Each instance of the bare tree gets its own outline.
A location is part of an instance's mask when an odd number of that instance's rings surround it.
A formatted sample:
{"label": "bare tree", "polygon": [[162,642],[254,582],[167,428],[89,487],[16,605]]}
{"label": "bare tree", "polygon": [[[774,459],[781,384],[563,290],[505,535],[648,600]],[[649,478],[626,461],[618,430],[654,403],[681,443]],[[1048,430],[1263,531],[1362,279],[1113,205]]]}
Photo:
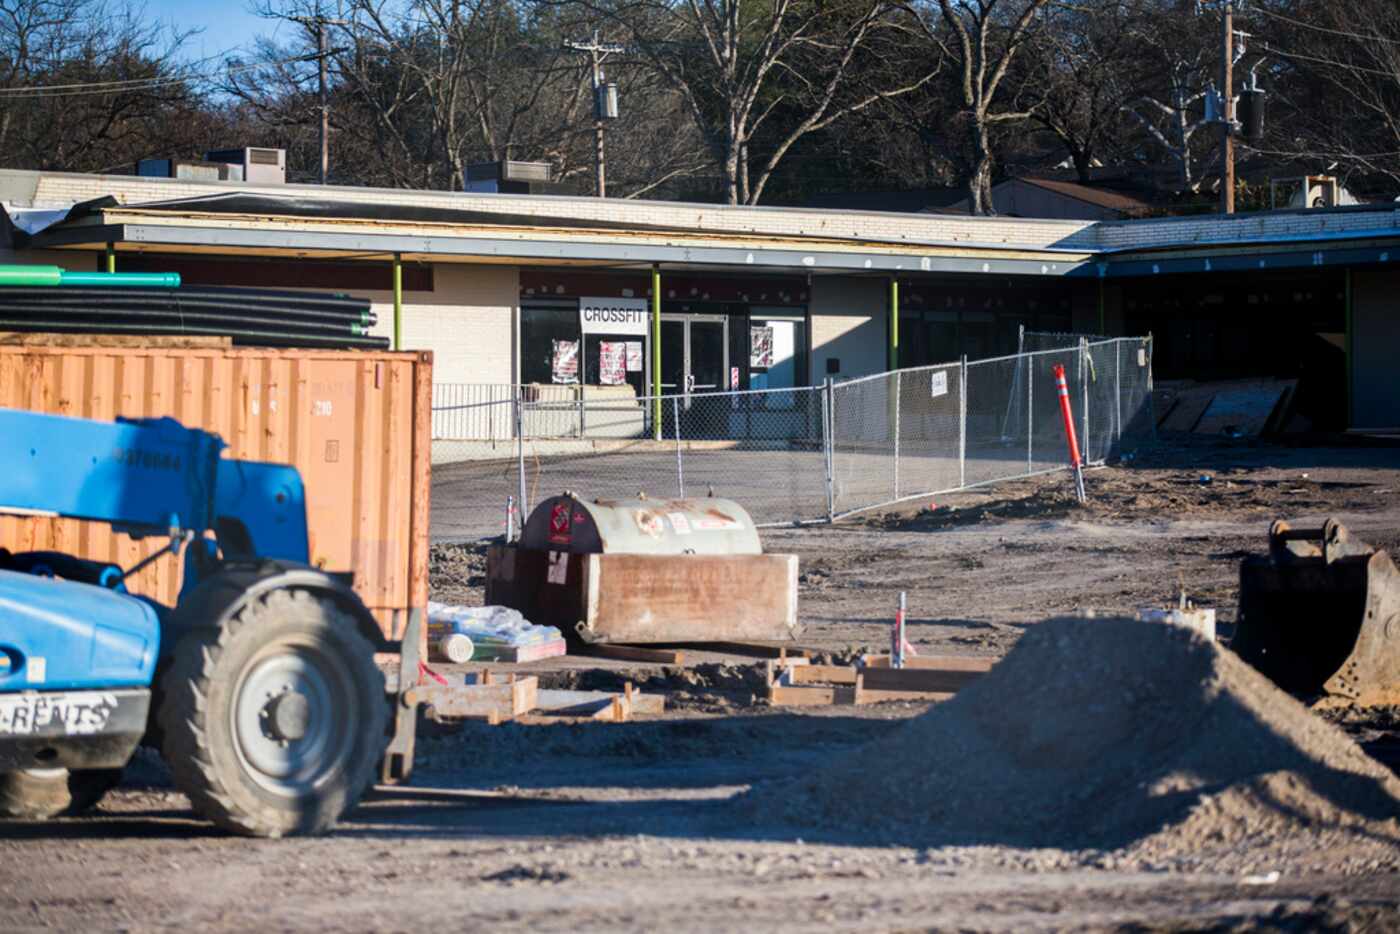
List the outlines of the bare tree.
{"label": "bare tree", "polygon": [[1051,0],[937,0],[937,15],[923,19],[930,39],[960,65],[961,133],[966,146],[964,179],[972,214],[992,214],[991,183],[994,161],[991,134],[996,126],[1029,119],[1034,107],[1011,103],[1011,109],[1001,109],[999,94],[1015,57],[1036,33],[1042,13]]}
{"label": "bare tree", "polygon": [[136,8],[90,0],[0,0],[0,147],[6,165],[76,171],[109,171],[145,156],[183,148],[190,128],[200,122],[182,118],[199,107],[188,69],[177,64],[175,56],[187,34],[172,34],[144,19]]}
{"label": "bare tree", "polygon": [[1073,7],[1062,10],[1050,28],[1043,30],[1028,46],[1022,80],[1038,83],[1043,89],[1038,106],[1031,111],[1031,119],[1050,133],[1063,146],[1081,182],[1091,181],[1091,168],[1122,150],[1125,133],[1124,101],[1128,97],[1133,54],[1137,51],[1129,29],[1131,14],[1123,0],[1082,0]]}
{"label": "bare tree", "polygon": [[634,54],[665,79],[679,96],[722,175],[729,204],[757,204],[778,166],[798,141],[880,101],[906,94],[928,82],[937,71],[936,64],[902,76],[894,85],[869,86],[860,75],[887,36],[910,34],[915,20],[894,0],[814,0],[808,3],[776,0],[761,5],[730,0],[542,0],[562,3],[605,21],[626,40]]}
{"label": "bare tree", "polygon": [[1348,0],[1347,4],[1312,0],[1270,0],[1250,7],[1251,28],[1266,44],[1262,53],[1268,60],[1264,73],[1272,85],[1269,141],[1261,146],[1269,155],[1329,166],[1361,187],[1392,198],[1400,184],[1400,12],[1391,0]]}

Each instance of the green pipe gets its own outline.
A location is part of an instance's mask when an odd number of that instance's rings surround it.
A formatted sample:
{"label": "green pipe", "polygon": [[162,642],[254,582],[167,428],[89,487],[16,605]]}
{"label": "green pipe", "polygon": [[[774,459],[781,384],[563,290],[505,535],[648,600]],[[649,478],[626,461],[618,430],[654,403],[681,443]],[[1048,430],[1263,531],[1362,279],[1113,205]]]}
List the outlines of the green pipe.
{"label": "green pipe", "polygon": [[393,350],[402,350],[402,269],[401,254],[395,253],[393,259]]}
{"label": "green pipe", "polygon": [[97,273],[65,271],[61,273],[58,285],[73,287],[106,287],[177,288],[181,286],[181,276],[177,273]]}
{"label": "green pipe", "polygon": [[652,383],[654,439],[660,441],[662,436],[661,367],[661,280],[659,266],[653,265],[651,279],[652,319]]}
{"label": "green pipe", "polygon": [[64,271],[58,266],[13,265],[0,265],[0,286],[56,286],[60,284]]}

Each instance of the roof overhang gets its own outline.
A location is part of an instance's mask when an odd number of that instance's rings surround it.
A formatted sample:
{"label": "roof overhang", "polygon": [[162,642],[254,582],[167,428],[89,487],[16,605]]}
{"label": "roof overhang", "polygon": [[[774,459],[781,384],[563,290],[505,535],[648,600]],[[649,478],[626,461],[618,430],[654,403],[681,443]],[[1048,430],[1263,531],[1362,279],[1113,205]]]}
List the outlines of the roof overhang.
{"label": "roof overhang", "polygon": [[1092,253],[1080,251],[1035,251],[758,236],[722,237],[540,229],[478,228],[468,232],[449,229],[392,230],[376,224],[290,225],[266,217],[245,223],[180,217],[170,224],[160,217],[135,215],[128,212],[103,212],[101,221],[59,224],[34,236],[30,245],[35,249],[102,250],[109,244],[120,250],[190,254],[211,252],[289,258],[385,260],[397,255],[406,260],[533,265],[592,265],[616,267],[723,267],[773,271],[852,274],[963,273],[1032,276],[1092,275]]}

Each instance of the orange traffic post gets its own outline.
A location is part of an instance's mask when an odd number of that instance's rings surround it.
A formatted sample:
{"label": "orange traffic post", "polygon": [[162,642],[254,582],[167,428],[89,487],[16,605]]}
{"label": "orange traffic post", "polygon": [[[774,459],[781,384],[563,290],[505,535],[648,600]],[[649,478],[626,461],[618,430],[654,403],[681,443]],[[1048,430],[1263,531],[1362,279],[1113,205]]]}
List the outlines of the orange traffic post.
{"label": "orange traffic post", "polygon": [[1083,503],[1086,499],[1083,477],[1082,463],[1075,431],[1064,366],[1056,363],[1052,370],[1056,380],[1057,390],[1070,458],[1070,463],[1075,475],[1075,487],[1078,500]]}

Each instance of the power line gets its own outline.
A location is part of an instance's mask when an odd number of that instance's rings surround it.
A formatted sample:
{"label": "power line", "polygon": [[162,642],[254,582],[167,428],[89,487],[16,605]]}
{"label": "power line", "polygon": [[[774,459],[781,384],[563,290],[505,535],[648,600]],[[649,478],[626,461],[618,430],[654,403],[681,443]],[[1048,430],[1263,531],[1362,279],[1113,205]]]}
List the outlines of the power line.
{"label": "power line", "polygon": [[50,98],[105,95],[132,90],[141,90],[205,79],[225,74],[229,74],[299,62],[316,60],[319,56],[312,54],[267,62],[249,63],[201,72],[193,72],[179,75],[101,82],[93,82],[58,85],[0,88],[0,98]]}
{"label": "power line", "polygon": [[1270,55],[1307,61],[1325,65],[1357,73],[1373,75],[1393,79],[1400,77],[1400,72],[1376,69],[1300,53],[1286,51],[1265,43],[1264,48]]}
{"label": "power line", "polygon": [[1272,11],[1261,5],[1253,8],[1269,17],[1297,26],[1324,33],[1365,42],[1375,42],[1400,45],[1400,38],[1392,38],[1380,35],[1368,35],[1322,26]]}

